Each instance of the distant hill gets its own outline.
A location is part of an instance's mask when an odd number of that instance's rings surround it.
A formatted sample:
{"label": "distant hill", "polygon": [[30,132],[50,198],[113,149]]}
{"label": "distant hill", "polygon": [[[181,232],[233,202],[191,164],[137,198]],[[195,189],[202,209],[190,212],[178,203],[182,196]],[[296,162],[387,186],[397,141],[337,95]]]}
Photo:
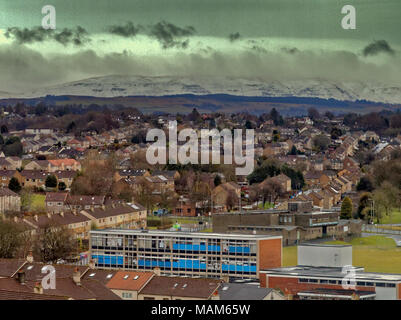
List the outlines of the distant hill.
{"label": "distant hill", "polygon": [[134,107],[144,113],[162,112],[169,113],[189,113],[194,108],[203,113],[208,113],[217,111],[229,113],[246,111],[250,113],[259,114],[270,111],[274,107],[280,111],[283,115],[305,115],[308,108],[313,107],[317,108],[320,112],[331,111],[335,113],[342,113],[353,112],[362,114],[374,111],[388,110],[393,111],[401,109],[401,104],[396,104],[380,103],[363,100],[353,101],[347,101],[332,99],[313,98],[301,97],[265,97],[241,96],[222,94],[211,94],[203,95],[184,94],[180,95],[150,96],[104,97],[80,96],[65,95],[61,96],[53,96],[49,95],[44,97],[28,99],[0,99],[0,105],[8,105],[20,102],[33,106],[40,102],[52,105],[77,104],[88,105],[94,104],[103,105],[120,105],[128,107]]}

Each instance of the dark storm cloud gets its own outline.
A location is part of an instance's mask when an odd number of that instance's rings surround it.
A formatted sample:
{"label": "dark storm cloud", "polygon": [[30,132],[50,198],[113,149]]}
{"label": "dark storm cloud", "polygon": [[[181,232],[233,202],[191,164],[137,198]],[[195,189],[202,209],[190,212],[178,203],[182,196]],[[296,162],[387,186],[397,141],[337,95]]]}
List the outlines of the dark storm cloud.
{"label": "dark storm cloud", "polygon": [[385,53],[392,55],[395,53],[395,52],[388,43],[387,41],[383,40],[377,40],[379,41],[374,41],[374,42],[366,46],[363,51],[363,55],[366,56],[373,56],[378,54],[382,52]]}
{"label": "dark storm cloud", "polygon": [[282,51],[289,54],[295,54],[301,51],[298,48],[294,47],[288,48],[289,47],[284,47],[280,49],[282,50]]}
{"label": "dark storm cloud", "polygon": [[143,30],[143,27],[140,25],[135,26],[133,22],[128,22],[124,25],[113,25],[108,28],[109,33],[117,35],[124,37],[132,37],[136,36],[139,32]]}
{"label": "dark storm cloud", "polygon": [[232,33],[229,35],[229,39],[232,43],[233,42],[236,40],[240,39],[240,37],[241,37],[239,32],[235,32],[237,33]]}
{"label": "dark storm cloud", "polygon": [[8,28],[6,32],[5,33],[5,37],[8,38],[13,38],[20,44],[30,43],[37,42],[41,42],[48,39],[53,35],[54,31],[50,29],[47,30],[41,27],[35,27],[31,29],[25,28],[11,27],[13,28]]}
{"label": "dark storm cloud", "polygon": [[28,44],[38,42],[42,42],[48,40],[54,40],[64,45],[73,44],[77,46],[80,46],[90,41],[88,33],[85,29],[78,25],[75,29],[64,28],[62,31],[58,32],[54,30],[50,29],[45,29],[41,27],[34,27],[30,29],[26,28],[17,28],[19,27],[8,28],[5,34],[6,37],[14,39],[17,43],[22,44]]}
{"label": "dark storm cloud", "polygon": [[90,41],[88,33],[85,29],[79,26],[74,29],[76,30],[72,29],[65,28],[59,33],[55,33],[54,36],[54,40],[64,45],[69,45],[67,44],[72,43],[77,46],[80,46]]}
{"label": "dark storm cloud", "polygon": [[189,26],[182,28],[175,25],[166,21],[162,21],[150,26],[149,29],[149,35],[156,38],[160,42],[164,48],[178,47],[187,48],[189,41],[188,39],[184,41],[177,40],[177,38],[195,35],[196,32],[195,27]]}

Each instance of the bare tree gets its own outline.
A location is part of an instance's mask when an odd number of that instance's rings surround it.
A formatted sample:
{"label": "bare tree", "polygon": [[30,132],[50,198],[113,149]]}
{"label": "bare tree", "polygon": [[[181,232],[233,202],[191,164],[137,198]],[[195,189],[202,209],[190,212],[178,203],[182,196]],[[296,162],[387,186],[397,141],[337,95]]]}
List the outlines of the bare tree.
{"label": "bare tree", "polygon": [[64,227],[53,224],[48,224],[39,230],[35,238],[34,245],[34,253],[39,259],[39,261],[46,262],[54,263],[61,259],[67,259],[73,255],[77,254],[77,242],[73,235],[71,231]]}

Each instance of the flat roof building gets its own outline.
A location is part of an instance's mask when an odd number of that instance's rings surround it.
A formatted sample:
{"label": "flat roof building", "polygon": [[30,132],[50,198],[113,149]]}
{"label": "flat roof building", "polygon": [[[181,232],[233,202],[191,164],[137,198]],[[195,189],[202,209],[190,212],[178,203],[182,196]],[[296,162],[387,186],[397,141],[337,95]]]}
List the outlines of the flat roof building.
{"label": "flat roof building", "polygon": [[355,267],[351,265],[352,261],[352,247],[347,245],[301,245],[298,250],[298,266],[280,268],[266,269],[260,271],[260,283],[261,287],[276,289],[280,289],[287,297],[291,297],[295,299],[323,299],[360,300],[364,299],[385,300],[401,300],[401,274],[390,274],[369,272],[365,272],[363,267]]}
{"label": "flat roof building", "polygon": [[97,268],[120,269],[144,271],[159,268],[162,275],[186,276],[191,277],[199,277],[255,279],[259,278],[259,270],[269,268],[276,268],[282,266],[282,236],[205,233],[193,233],[169,231],[139,230],[108,229],[104,230],[95,230],[90,232],[90,246],[91,256],[96,262]]}

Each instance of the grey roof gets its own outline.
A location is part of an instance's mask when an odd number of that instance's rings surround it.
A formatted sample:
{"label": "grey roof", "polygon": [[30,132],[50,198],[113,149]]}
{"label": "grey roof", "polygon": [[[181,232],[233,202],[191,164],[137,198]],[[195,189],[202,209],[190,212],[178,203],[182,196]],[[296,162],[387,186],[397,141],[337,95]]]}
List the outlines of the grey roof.
{"label": "grey roof", "polygon": [[[342,268],[336,267],[325,267],[303,266],[298,265],[298,266],[278,268],[272,269],[265,269],[260,271],[261,273],[265,273],[270,276],[291,277],[302,278],[306,277],[311,278],[340,279],[344,279],[344,273]],[[401,274],[379,273],[370,272],[366,272],[360,267],[353,267],[355,271],[355,277],[357,281],[367,281],[390,282],[394,282],[401,283]]]}
{"label": "grey roof", "polygon": [[273,290],[269,288],[261,288],[254,284],[232,283],[224,283],[219,289],[220,300],[262,300]]}

